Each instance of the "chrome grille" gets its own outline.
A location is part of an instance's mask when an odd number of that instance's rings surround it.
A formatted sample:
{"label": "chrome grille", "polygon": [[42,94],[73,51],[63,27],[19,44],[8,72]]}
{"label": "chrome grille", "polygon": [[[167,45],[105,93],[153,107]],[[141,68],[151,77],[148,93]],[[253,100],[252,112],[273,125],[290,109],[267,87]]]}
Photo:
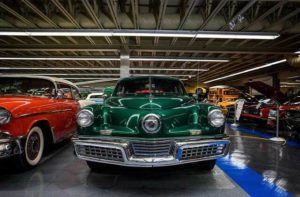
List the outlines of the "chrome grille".
{"label": "chrome grille", "polygon": [[78,155],[83,156],[100,159],[109,160],[120,161],[124,161],[123,155],[121,150],[116,148],[111,148],[95,146],[85,145],[76,145],[76,151]]}
{"label": "chrome grille", "polygon": [[130,151],[133,156],[142,157],[160,157],[172,155],[174,148],[174,146],[172,142],[170,141],[138,141],[136,142],[131,142],[130,147],[131,151]]}
{"label": "chrome grille", "polygon": [[224,154],[224,151],[226,147],[226,144],[213,144],[209,145],[194,147],[190,147],[184,148],[182,149],[181,158],[180,160],[183,160],[196,159],[208,157],[220,155]]}

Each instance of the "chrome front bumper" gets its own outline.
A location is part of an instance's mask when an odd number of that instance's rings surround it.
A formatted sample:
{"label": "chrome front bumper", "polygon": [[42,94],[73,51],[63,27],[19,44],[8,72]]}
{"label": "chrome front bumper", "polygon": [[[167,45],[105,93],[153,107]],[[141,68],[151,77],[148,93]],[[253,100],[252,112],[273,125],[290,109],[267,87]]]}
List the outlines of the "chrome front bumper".
{"label": "chrome front bumper", "polygon": [[0,159],[1,159],[13,156],[19,154],[21,154],[23,151],[21,144],[21,138],[15,138],[8,133],[3,131],[0,131]]}
{"label": "chrome front bumper", "polygon": [[156,139],[156,140],[116,138],[93,139],[95,138],[78,138],[73,138],[74,147],[77,157],[84,160],[102,163],[125,166],[140,167],[153,167],[177,165],[221,158],[228,153],[230,142],[227,138],[218,140],[214,139],[205,140],[203,139],[166,139],[162,140]]}

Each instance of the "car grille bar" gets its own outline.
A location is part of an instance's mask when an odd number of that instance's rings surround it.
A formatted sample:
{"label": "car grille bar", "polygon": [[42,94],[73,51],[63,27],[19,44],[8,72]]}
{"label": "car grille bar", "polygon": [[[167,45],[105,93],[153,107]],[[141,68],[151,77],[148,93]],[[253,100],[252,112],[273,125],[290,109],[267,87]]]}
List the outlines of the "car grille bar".
{"label": "car grille bar", "polygon": [[200,146],[190,147],[182,148],[182,151],[180,160],[185,160],[198,159],[208,157],[216,156],[224,154],[224,152],[226,149],[227,144],[217,144],[213,143],[215,144],[211,144]]}
{"label": "car grille bar", "polygon": [[82,145],[79,144],[75,146],[77,154],[85,156],[107,160],[120,161],[124,161],[123,155],[121,150],[116,148],[111,148],[98,146]]}
{"label": "car grille bar", "polygon": [[139,157],[157,157],[168,156],[172,154],[173,154],[174,145],[173,144],[171,141],[135,141],[137,142],[132,142],[130,143],[130,147],[132,156]]}
{"label": "car grille bar", "polygon": [[182,164],[187,163],[216,159],[224,156],[228,153],[230,141],[227,139],[216,140],[212,139],[206,140],[199,140],[195,139],[187,140],[171,140],[167,139],[159,140],[123,140],[118,141],[114,139],[110,141],[106,139],[102,140],[84,139],[73,138],[76,155],[80,158],[89,161],[111,164],[126,166],[145,167],[165,166]]}

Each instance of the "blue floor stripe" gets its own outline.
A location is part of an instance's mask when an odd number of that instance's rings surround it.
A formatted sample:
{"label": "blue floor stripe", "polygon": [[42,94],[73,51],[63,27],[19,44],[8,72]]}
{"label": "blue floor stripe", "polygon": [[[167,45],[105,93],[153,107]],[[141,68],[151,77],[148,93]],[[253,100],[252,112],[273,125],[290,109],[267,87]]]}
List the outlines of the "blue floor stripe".
{"label": "blue floor stripe", "polygon": [[234,181],[246,192],[251,196],[256,197],[264,196],[265,197],[290,197],[293,196],[280,187],[274,184],[269,182],[262,176],[258,173],[252,169],[244,165],[239,165],[233,162],[230,156],[225,156],[227,157],[222,158],[217,161],[217,165]]}
{"label": "blue floor stripe", "polygon": [[[270,134],[264,133],[262,132],[257,130],[245,128],[246,127],[237,126],[239,127],[231,127],[230,124],[226,124],[232,128],[232,131],[237,130],[241,132],[253,135],[264,138],[269,139],[273,137],[275,136]],[[287,140],[287,145],[288,145],[295,148],[300,148],[300,144],[290,140]]]}

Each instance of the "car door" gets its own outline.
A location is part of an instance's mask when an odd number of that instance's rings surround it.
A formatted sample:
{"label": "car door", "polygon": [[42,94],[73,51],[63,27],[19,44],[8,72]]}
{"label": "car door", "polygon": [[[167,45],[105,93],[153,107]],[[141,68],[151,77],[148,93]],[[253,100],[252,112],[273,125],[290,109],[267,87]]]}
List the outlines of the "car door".
{"label": "car door", "polygon": [[75,120],[76,114],[76,110],[78,106],[76,106],[74,100],[71,87],[70,85],[61,83],[57,83],[59,94],[58,99],[60,106],[60,117],[63,116],[59,121],[60,129],[58,132],[59,134],[58,133],[59,138],[65,138],[71,135],[71,133],[75,131],[76,127],[76,118]]}

